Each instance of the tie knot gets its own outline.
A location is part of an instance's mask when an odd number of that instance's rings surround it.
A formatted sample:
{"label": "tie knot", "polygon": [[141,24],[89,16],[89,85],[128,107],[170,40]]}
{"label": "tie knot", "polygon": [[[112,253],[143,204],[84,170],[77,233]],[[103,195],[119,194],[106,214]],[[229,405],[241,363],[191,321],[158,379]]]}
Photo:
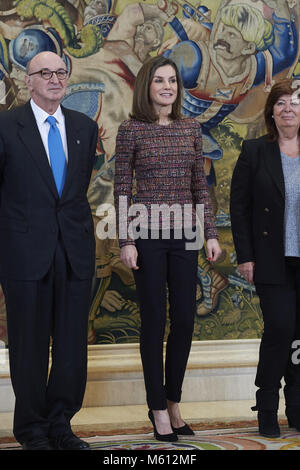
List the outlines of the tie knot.
{"label": "tie knot", "polygon": [[45,120],[52,126],[56,126],[56,119],[52,116],[47,116],[49,117]]}

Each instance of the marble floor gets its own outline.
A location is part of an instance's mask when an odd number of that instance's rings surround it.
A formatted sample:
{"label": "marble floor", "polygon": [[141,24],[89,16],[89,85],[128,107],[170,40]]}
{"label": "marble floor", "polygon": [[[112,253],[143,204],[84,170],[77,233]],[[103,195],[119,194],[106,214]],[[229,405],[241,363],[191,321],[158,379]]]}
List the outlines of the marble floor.
{"label": "marble floor", "polygon": [[[102,432],[119,431],[123,429],[137,429],[151,426],[147,416],[147,407],[144,405],[132,405],[130,406],[92,407],[88,408],[84,408],[72,419],[72,425],[74,432],[79,430],[87,432]],[[237,401],[225,401],[197,402],[181,403],[181,409],[182,415],[187,422],[191,423],[218,423],[244,421],[255,421],[257,413],[252,411],[251,408],[254,404],[253,400],[239,400]],[[13,415],[10,411],[9,413],[0,413],[0,437],[12,436],[12,423]],[[284,404],[282,400],[279,410],[279,418],[284,418]]]}

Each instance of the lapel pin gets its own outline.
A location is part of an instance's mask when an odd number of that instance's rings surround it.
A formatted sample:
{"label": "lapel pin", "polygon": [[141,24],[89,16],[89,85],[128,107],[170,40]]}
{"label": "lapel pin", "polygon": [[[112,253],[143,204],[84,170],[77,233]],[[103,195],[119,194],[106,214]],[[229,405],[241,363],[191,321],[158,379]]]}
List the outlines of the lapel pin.
{"label": "lapel pin", "polygon": [[80,140],[75,141],[78,143],[76,144],[80,144]]}

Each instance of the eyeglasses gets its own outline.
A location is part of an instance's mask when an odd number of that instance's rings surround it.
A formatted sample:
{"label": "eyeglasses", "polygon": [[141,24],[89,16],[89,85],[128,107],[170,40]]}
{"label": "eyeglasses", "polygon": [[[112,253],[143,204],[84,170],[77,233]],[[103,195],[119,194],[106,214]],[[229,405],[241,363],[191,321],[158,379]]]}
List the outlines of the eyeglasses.
{"label": "eyeglasses", "polygon": [[63,80],[67,78],[69,72],[63,69],[59,69],[55,71],[51,71],[48,69],[42,69],[38,71],[28,74],[30,76],[37,74],[40,74],[43,79],[45,80],[49,80],[52,78],[53,74],[57,74],[56,75],[59,80]]}

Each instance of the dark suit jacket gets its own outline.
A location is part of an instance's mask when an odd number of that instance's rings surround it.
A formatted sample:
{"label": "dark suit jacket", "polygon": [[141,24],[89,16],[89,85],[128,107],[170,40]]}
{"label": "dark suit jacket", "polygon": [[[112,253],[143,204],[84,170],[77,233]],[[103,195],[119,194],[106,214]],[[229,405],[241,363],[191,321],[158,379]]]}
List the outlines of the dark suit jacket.
{"label": "dark suit jacket", "polygon": [[95,157],[98,127],[96,123],[82,113],[62,108],[65,118],[68,149],[68,164],[65,185],[60,199],[58,195],[56,186],[30,103],[22,106],[0,113],[0,277],[23,280],[40,280],[47,272],[51,264],[60,231],[68,258],[74,271],[79,278],[87,279],[93,276],[95,264],[95,245],[93,223],[89,204],[86,196]]}
{"label": "dark suit jacket", "polygon": [[233,237],[239,264],[249,261],[255,261],[254,281],[260,283],[279,284],[285,282],[284,243],[284,226],[285,192],[284,179],[278,142],[271,142],[264,136],[257,139],[244,141],[241,153],[234,169],[231,186],[230,208]]}

